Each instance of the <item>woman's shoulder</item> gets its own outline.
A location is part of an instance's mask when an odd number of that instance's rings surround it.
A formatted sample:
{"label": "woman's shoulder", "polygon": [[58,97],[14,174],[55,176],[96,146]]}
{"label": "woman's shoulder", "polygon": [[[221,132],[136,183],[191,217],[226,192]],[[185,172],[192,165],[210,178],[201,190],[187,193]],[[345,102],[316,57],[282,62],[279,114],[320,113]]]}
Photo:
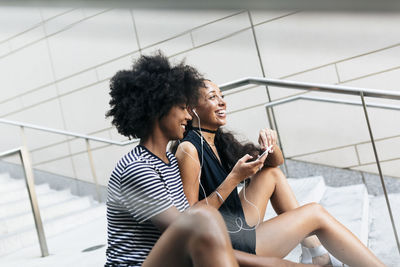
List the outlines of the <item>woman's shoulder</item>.
{"label": "woman's shoulder", "polygon": [[191,152],[197,152],[197,148],[196,147],[193,143],[188,140],[182,140],[178,146],[178,150],[183,150],[183,149],[188,151]]}
{"label": "woman's shoulder", "polygon": [[148,153],[147,152],[142,146],[139,145],[135,147],[130,151],[123,156],[119,161],[117,165],[118,169],[119,167],[123,173],[127,171],[128,170],[144,168],[155,165],[151,163],[155,160],[152,159],[152,155]]}
{"label": "woman's shoulder", "polygon": [[192,157],[198,157],[198,151],[195,145],[192,143],[188,141],[183,140],[178,146],[175,155],[178,160],[179,160],[187,156]]}

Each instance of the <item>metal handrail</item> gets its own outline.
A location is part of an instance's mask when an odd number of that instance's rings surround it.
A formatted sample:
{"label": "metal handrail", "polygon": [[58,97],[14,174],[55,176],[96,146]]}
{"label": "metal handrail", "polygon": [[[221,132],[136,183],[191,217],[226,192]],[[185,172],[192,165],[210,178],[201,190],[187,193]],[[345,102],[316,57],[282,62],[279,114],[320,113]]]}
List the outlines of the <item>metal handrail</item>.
{"label": "metal handrail", "polygon": [[335,93],[340,94],[355,95],[360,96],[361,93],[365,97],[385,98],[390,99],[400,100],[400,92],[396,92],[384,90],[370,89],[366,89],[362,88],[345,86],[335,85],[330,85],[314,83],[309,83],[294,81],[262,78],[252,77],[246,77],[238,80],[223,84],[219,87],[222,91],[239,87],[251,84],[266,85],[278,87],[282,87],[294,89],[300,89],[312,91],[317,91]]}
{"label": "metal handrail", "polygon": [[[297,95],[284,97],[274,101],[272,106],[276,106],[281,104],[288,103],[298,100],[305,100],[321,102],[330,103],[351,105],[362,106],[362,103],[345,99],[341,99],[322,97],[313,96],[309,96],[305,94]],[[295,158],[329,151],[351,147],[353,147],[357,150],[358,145],[370,143],[370,141],[363,141],[363,142],[347,145],[326,149],[300,154],[294,155],[287,157],[291,159]],[[369,107],[392,110],[400,110],[400,106],[368,102],[365,106]],[[258,104],[235,110],[227,112],[229,114],[235,113],[247,109],[262,106],[266,108],[273,102],[263,102],[265,103]],[[391,137],[379,138],[375,139],[375,141],[380,141],[393,138],[400,137],[400,135],[390,136]],[[369,163],[361,164],[357,165],[345,167],[346,168],[352,168],[363,165],[369,165],[374,163]],[[382,161],[380,162],[385,162],[395,160],[399,160],[396,158]]]}
{"label": "metal handrail", "polygon": [[0,123],[12,125],[27,128],[33,129],[46,132],[67,136],[71,136],[77,138],[99,142],[116,145],[121,146],[123,146],[134,143],[138,141],[138,139],[129,140],[125,141],[116,141],[108,139],[92,136],[73,132],[51,128],[40,126],[33,124],[28,123],[9,120],[0,118]]}
{"label": "metal handrail", "polygon": [[[303,89],[313,91],[329,92],[341,94],[360,95],[361,92],[364,96],[400,100],[400,93],[396,92],[372,89],[367,89],[335,85],[331,85],[312,83],[308,83],[293,81],[262,78],[251,77],[247,77],[238,80],[220,85],[220,89],[223,91],[251,84],[266,85],[296,89]],[[28,123],[9,120],[0,118],[0,123],[6,124],[48,132],[61,135],[70,136],[77,138],[110,144],[114,145],[123,146],[137,142],[138,142],[138,139],[123,141],[118,141],[82,134],[70,131],[61,130]],[[320,100],[326,102],[335,102],[340,101],[333,99],[326,101],[329,98],[321,98],[299,95],[301,96],[292,96],[279,101],[291,102],[297,99],[314,100]],[[397,109],[399,107],[375,103],[377,104],[368,103],[367,106],[391,109]],[[359,105],[359,103],[347,100],[339,100],[342,102],[339,103]]]}
{"label": "metal handrail", "polygon": [[27,146],[26,142],[25,133],[24,129],[27,128],[60,135],[67,136],[71,136],[71,137],[84,139],[86,142],[86,147],[89,159],[89,162],[93,180],[96,188],[97,200],[101,201],[100,190],[94,165],[91,146],[89,141],[93,141],[100,142],[113,145],[123,146],[137,142],[138,142],[138,139],[129,140],[125,141],[117,141],[78,133],[62,130],[45,127],[23,122],[13,121],[1,118],[0,123],[17,126],[21,127],[21,134],[23,138],[25,147]]}
{"label": "metal handrail", "polygon": [[24,172],[25,181],[29,197],[33,215],[37,234],[38,236],[42,257],[48,256],[49,255],[48,251],[47,244],[42,221],[36,195],[34,184],[34,176],[32,166],[30,159],[29,152],[25,146],[13,149],[0,153],[0,158],[2,157],[11,156],[15,154],[18,154],[20,158]]}

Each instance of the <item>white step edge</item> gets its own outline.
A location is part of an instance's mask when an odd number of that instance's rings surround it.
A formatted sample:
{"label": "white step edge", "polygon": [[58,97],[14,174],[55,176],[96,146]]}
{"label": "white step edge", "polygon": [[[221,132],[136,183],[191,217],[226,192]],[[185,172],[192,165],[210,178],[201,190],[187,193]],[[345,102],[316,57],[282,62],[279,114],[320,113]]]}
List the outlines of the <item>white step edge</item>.
{"label": "white step edge", "polygon": [[[12,216],[26,212],[30,212],[32,211],[28,195],[26,194],[23,198],[5,203],[0,203],[0,220],[8,216]],[[68,189],[58,191],[56,190],[52,190],[37,195],[38,205],[39,205],[39,209],[44,208],[57,203],[65,201],[74,197],[71,193],[69,189]]]}
{"label": "white step edge", "polygon": [[0,187],[0,194],[1,194],[12,191],[19,190],[22,188],[26,188],[25,181],[23,180],[9,179],[9,181],[2,183]]}
{"label": "white step edge", "polygon": [[[14,201],[28,197],[28,192],[26,186],[18,188],[18,190],[7,190],[7,191],[0,194],[0,204],[2,204],[6,203],[10,201]],[[36,195],[49,192],[51,190],[48,184],[41,184],[39,185],[35,185],[35,189]]]}
{"label": "white step edge", "polygon": [[[104,204],[99,204],[96,206],[92,207],[57,218],[44,222],[45,236],[47,237],[51,237],[67,231],[89,222],[98,218],[104,217],[106,213],[106,209]],[[27,227],[23,230],[16,233],[0,236],[0,256],[12,253],[22,248],[33,245],[38,243],[37,233],[35,227]],[[50,254],[51,252],[51,248],[49,248]]]}
{"label": "white step edge", "polygon": [[[400,257],[396,243],[393,229],[389,215],[385,198],[384,196],[370,196],[370,229],[368,246],[381,261],[388,267],[396,267],[400,266]],[[390,202],[393,215],[397,231],[399,234],[400,228],[400,194],[389,194],[388,197]]]}
{"label": "white step edge", "polygon": [[11,178],[9,173],[5,173],[3,172],[1,173],[0,174],[0,183],[4,183],[9,181],[7,180],[13,179]]}
{"label": "white step edge", "polygon": [[[92,205],[89,197],[85,197],[77,198],[78,197],[65,201],[40,209],[40,215],[43,222],[73,212],[88,208]],[[32,212],[27,212],[25,213],[16,215],[16,216],[7,217],[0,220],[0,236],[4,234],[11,233],[18,231],[22,228],[30,225],[34,225],[34,221]]]}

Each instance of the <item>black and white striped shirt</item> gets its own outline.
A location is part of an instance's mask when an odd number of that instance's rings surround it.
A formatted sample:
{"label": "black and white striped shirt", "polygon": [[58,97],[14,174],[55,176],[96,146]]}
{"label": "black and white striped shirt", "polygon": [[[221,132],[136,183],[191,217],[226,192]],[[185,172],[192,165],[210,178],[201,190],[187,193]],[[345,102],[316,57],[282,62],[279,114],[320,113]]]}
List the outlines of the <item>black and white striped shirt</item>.
{"label": "black and white striped shirt", "polygon": [[143,262],[162,233],[151,223],[150,218],[161,213],[173,205],[181,212],[190,207],[184,194],[178,165],[175,156],[167,151],[167,156],[170,162],[168,165],[148,150],[143,146],[139,145],[121,159],[113,171],[110,178],[108,186],[107,211],[108,229],[108,245],[106,254],[107,258],[106,266],[140,266]]}

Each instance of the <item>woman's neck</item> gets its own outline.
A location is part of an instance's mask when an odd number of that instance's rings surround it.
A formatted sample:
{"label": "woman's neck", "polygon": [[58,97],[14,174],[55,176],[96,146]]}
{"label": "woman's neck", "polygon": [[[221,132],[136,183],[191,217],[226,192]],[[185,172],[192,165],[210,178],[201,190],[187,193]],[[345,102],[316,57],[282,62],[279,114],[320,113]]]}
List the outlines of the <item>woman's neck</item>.
{"label": "woman's neck", "polygon": [[204,137],[208,144],[213,145],[214,145],[215,137],[215,133],[211,133],[202,131],[202,133],[201,131],[203,137]]}
{"label": "woman's neck", "polygon": [[[204,138],[207,142],[208,144],[213,145],[214,145],[215,135],[216,130],[213,130],[206,127],[201,127],[200,129],[198,125],[193,125],[193,128],[198,131],[201,131],[201,133]],[[208,130],[209,131],[204,131],[204,129]]]}
{"label": "woman's neck", "polygon": [[153,133],[149,136],[144,139],[140,139],[140,145],[144,146],[155,155],[165,162],[168,163],[168,159],[166,155],[166,150],[169,140],[165,138],[162,134],[157,134],[157,131],[153,131]]}

